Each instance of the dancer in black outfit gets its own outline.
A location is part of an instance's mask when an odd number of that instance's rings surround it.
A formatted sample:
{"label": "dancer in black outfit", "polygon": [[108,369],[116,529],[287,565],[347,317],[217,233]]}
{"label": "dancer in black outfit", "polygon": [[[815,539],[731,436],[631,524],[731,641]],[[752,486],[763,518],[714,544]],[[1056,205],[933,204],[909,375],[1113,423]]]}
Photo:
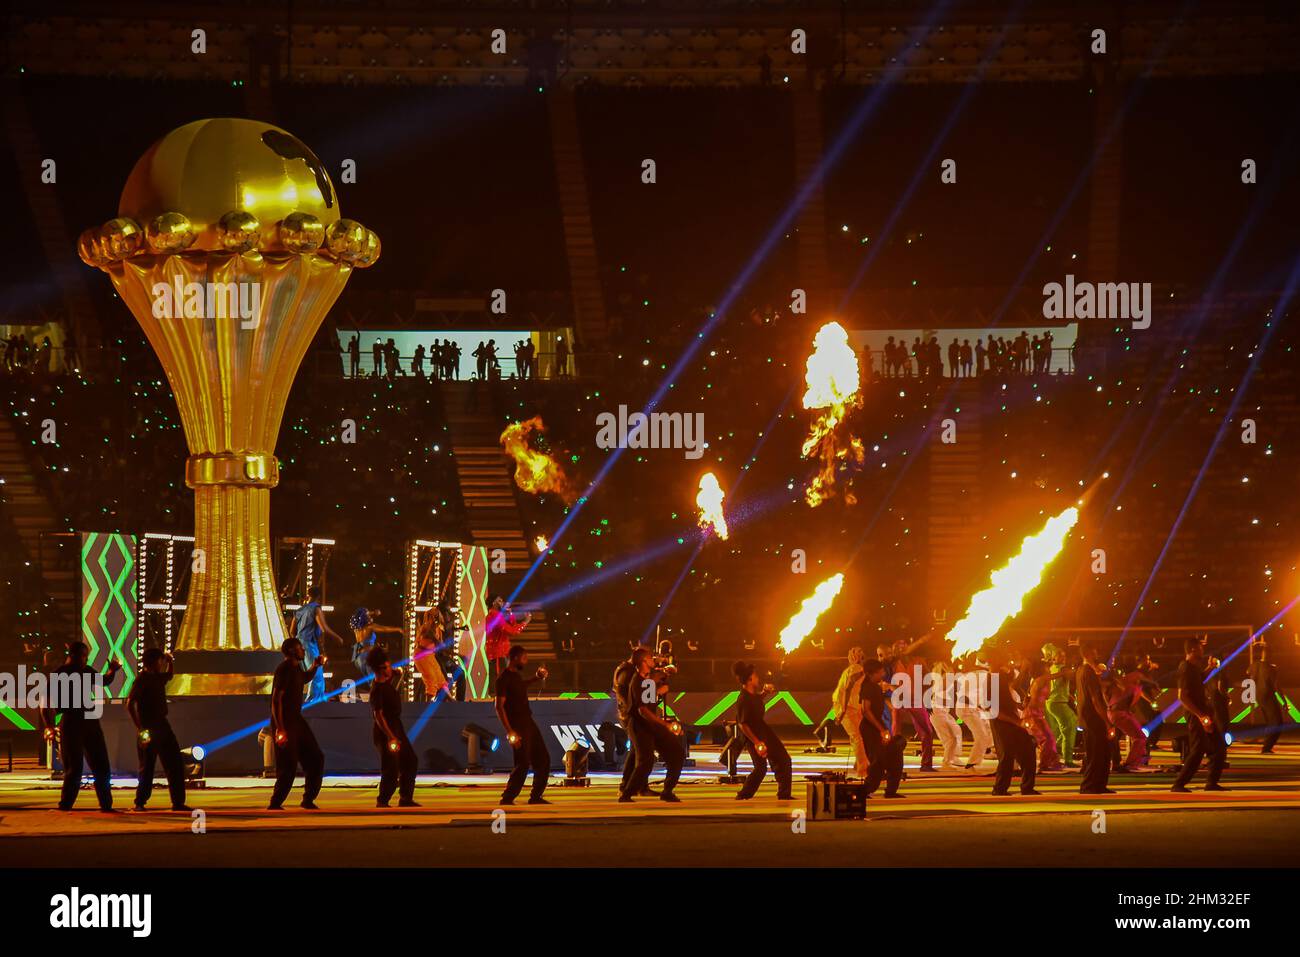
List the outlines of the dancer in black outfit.
{"label": "dancer in black outfit", "polygon": [[654,767],[657,752],[667,768],[659,800],[671,803],[681,802],[674,791],[685,762],[685,752],[679,739],[677,729],[661,715],[657,708],[659,697],[667,688],[666,676],[654,669],[653,655],[648,648],[638,648],[633,655],[635,670],[630,677],[626,694],[629,705],[631,747],[635,753],[635,764],[631,777],[621,789],[619,801],[626,804],[635,796],[653,793],[649,788],[649,779]]}
{"label": "dancer in black outfit", "polygon": [[[868,753],[870,764],[866,780],[867,795],[874,794],[883,778],[886,785],[884,798],[902,798],[907,796],[897,791],[902,777],[905,739],[901,734],[890,733],[882,720],[886,709],[885,693],[880,683],[884,680],[885,666],[882,661],[873,659],[864,663],[864,677],[860,687],[862,717],[860,733]],[[891,715],[893,728],[900,727],[896,715]]]}
{"label": "dancer in black outfit", "polygon": [[134,808],[143,812],[153,791],[155,763],[160,760],[167,779],[172,811],[191,811],[187,805],[183,761],[179,744],[167,718],[166,686],[173,676],[173,660],[159,648],[145,649],[142,658],[142,668],[127,698],[127,710],[137,729],[138,779]]}
{"label": "dancer in black outfit", "polygon": [[1280,738],[1283,719],[1281,707],[1278,699],[1277,668],[1272,662],[1266,645],[1262,640],[1250,644],[1250,657],[1249,676],[1254,683],[1257,705],[1265,727],[1271,729],[1262,740],[1261,753],[1266,754],[1273,753],[1276,744]]}
{"label": "dancer in black outfit", "polygon": [[997,673],[998,713],[991,718],[990,725],[998,757],[998,762],[992,795],[1007,796],[1015,766],[1019,765],[1021,778],[1020,795],[1033,796],[1041,794],[1034,788],[1037,759],[1035,739],[1024,725],[1024,717],[1015,693],[1017,670],[1013,659],[1009,656]]}
{"label": "dancer in black outfit", "polygon": [[1116,731],[1110,721],[1097,668],[1098,653],[1094,645],[1085,645],[1081,647],[1083,661],[1076,672],[1076,693],[1079,718],[1083,725],[1085,754],[1080,794],[1111,794],[1116,792],[1108,787],[1110,768],[1110,742]]}
{"label": "dancer in black outfit", "polygon": [[[616,667],[613,678],[613,689],[620,723],[627,736],[628,746],[619,789],[620,796],[628,792],[628,787],[634,777],[637,762],[633,722],[635,685],[639,685],[639,669],[641,660],[653,657],[648,648],[640,647],[635,650],[631,656]],[[658,797],[660,793],[646,786],[634,796]]]}
{"label": "dancer in black outfit", "polygon": [[1171,790],[1180,793],[1189,791],[1187,784],[1197,772],[1205,756],[1209,755],[1209,769],[1205,791],[1222,791],[1229,790],[1218,783],[1226,760],[1226,747],[1223,728],[1218,727],[1205,693],[1204,649],[1200,638],[1192,637],[1185,642],[1185,661],[1180,665],[1178,679],[1178,700],[1187,712],[1188,748],[1182,768]]}
{"label": "dancer in black outfit", "polygon": [[381,771],[377,807],[387,808],[395,790],[399,795],[399,807],[420,807],[414,798],[418,759],[401,720],[401,704],[394,680],[394,672],[385,649],[375,648],[369,654],[368,663],[374,678],[370,694],[370,701],[374,720],[373,739],[380,756]]}
{"label": "dancer in black outfit", "polygon": [[544,740],[532,717],[528,699],[528,685],[534,681],[545,681],[548,674],[546,667],[539,667],[532,678],[524,678],[522,672],[528,661],[527,651],[523,646],[515,645],[508,650],[507,668],[498,677],[496,683],[496,711],[514,751],[514,767],[500,801],[500,805],[512,805],[519,794],[531,767],[534,778],[528,804],[550,804],[543,796],[548,782],[550,767],[550,757]]}
{"label": "dancer in black outfit", "polygon": [[322,786],[324,766],[324,755],[302,713],[304,690],[316,670],[323,667],[326,661],[325,656],[318,656],[309,670],[304,670],[305,649],[298,638],[289,638],[280,646],[285,658],[273,674],[270,726],[274,741],[277,773],[269,810],[280,810],[292,787],[298,765],[302,766],[304,781],[302,807],[311,810],[318,809],[315,800]]}
{"label": "dancer in black outfit", "polygon": [[631,732],[631,705],[628,697],[629,683],[635,671],[634,655],[616,666],[612,679],[612,686],[619,722],[628,738],[628,746],[619,789],[621,794],[631,779],[635,763],[635,754]]}
{"label": "dancer in black outfit", "polygon": [[792,763],[788,752],[775,732],[765,721],[764,696],[775,690],[772,684],[763,685],[754,665],[742,661],[735,664],[733,670],[741,686],[737,707],[738,713],[737,721],[752,763],[752,770],[736,796],[736,800],[746,800],[753,797],[761,784],[770,761],[777,784],[777,800],[792,800]]}
{"label": "dancer in black outfit", "polygon": [[1223,769],[1229,769],[1231,765],[1227,758],[1226,735],[1230,732],[1231,718],[1229,708],[1229,694],[1231,690],[1231,683],[1227,675],[1223,670],[1221,660],[1214,656],[1207,656],[1203,665],[1206,676],[1206,687],[1211,707],[1211,712],[1217,731],[1224,741],[1224,758]]}
{"label": "dancer in black outfit", "polygon": [[[83,772],[83,762],[89,766],[93,775],[95,791],[101,811],[113,812],[111,789],[111,770],[105,739],[98,718],[80,702],[60,701],[42,710],[47,733],[53,733],[57,723],[60,759],[63,765],[63,778],[58,810],[71,811],[80,790]],[[55,672],[54,681],[63,681],[63,686],[82,692],[85,700],[89,699],[96,682],[96,671],[88,666],[89,648],[84,642],[73,642],[68,645],[66,662]],[[103,677],[103,687],[108,687],[120,669],[120,662],[111,661]],[[77,680],[58,677],[79,675]]]}

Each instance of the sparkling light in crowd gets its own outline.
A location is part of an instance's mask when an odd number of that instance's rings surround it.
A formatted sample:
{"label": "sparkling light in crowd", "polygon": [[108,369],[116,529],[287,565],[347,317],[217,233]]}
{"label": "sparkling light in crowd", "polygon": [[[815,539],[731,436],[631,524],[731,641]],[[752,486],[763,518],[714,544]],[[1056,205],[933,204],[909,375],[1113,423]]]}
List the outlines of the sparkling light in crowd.
{"label": "sparkling light in crowd", "polygon": [[956,623],[946,636],[946,640],[953,642],[952,655],[956,657],[979,650],[987,640],[997,634],[1003,625],[1022,610],[1024,600],[1041,582],[1046,569],[1062,550],[1067,536],[1078,521],[1078,509],[1072,506],[1048,520],[1043,529],[1025,538],[1018,553],[1004,566],[991,573],[991,586],[974,595],[964,617]]}
{"label": "sparkling light in crowd", "polygon": [[508,426],[500,435],[500,442],[505,452],[516,462],[515,481],[521,490],[534,494],[550,492],[558,494],[571,504],[573,497],[569,481],[559,464],[552,456],[534,447],[532,441],[534,437],[543,433],[545,427],[540,415]]}
{"label": "sparkling light in crowd", "polygon": [[712,529],[719,539],[726,540],[729,533],[723,509],[724,494],[714,472],[707,472],[700,479],[696,502],[699,511],[698,524],[703,529]]}
{"label": "sparkling light in crowd", "polygon": [[549,547],[548,539],[543,535],[538,535],[534,540],[534,544],[536,549],[539,554],[545,552]]}
{"label": "sparkling light in crowd", "polygon": [[[820,463],[820,470],[805,489],[805,500],[809,506],[816,507],[835,494],[835,477],[838,469],[848,464],[861,465],[865,456],[861,440],[851,435],[841,437],[838,433],[849,408],[860,404],[858,359],[844,327],[834,320],[821,326],[814,339],[814,350],[806,362],[805,381],[806,389],[802,402],[804,408],[817,411],[802,449],[804,458],[816,458]],[[851,505],[856,501],[852,493],[845,493],[845,501]]]}
{"label": "sparkling light in crowd", "polygon": [[820,617],[831,605],[842,588],[844,577],[843,573],[837,573],[818,585],[812,594],[803,600],[799,609],[781,632],[778,643],[779,647],[787,654],[797,649],[812,630]]}

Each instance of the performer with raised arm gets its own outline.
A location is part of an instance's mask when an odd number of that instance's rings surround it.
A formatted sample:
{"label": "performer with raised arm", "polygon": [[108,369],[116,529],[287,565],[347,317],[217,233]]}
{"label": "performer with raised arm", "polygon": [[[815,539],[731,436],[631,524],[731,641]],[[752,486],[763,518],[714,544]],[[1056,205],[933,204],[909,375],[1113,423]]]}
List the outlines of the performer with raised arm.
{"label": "performer with raised arm", "polygon": [[[381,611],[362,607],[357,609],[349,619],[349,627],[353,630],[354,636],[351,659],[360,676],[366,677],[371,674],[368,659],[371,650],[379,646],[378,636],[382,634],[404,634],[403,628],[377,624]],[[400,670],[398,670],[398,683],[400,683]]]}
{"label": "performer with raised arm", "polygon": [[301,640],[289,638],[280,646],[284,659],[273,674],[270,729],[273,735],[276,763],[276,780],[268,810],[280,810],[292,787],[297,768],[301,764],[304,776],[302,808],[312,810],[317,809],[315,801],[323,782],[324,756],[309,726],[302,715],[304,689],[316,670],[323,668],[327,658],[319,655],[309,670],[304,668],[305,653]]}
{"label": "performer with raised arm", "polygon": [[[305,601],[294,613],[290,626],[290,637],[295,637],[303,642],[306,668],[311,668],[320,653],[320,640],[325,635],[333,637],[342,647],[346,647],[346,641],[329,627],[321,604],[322,590],[319,585],[313,585],[308,590]],[[325,675],[323,668],[315,671],[311,682],[309,699],[317,699],[325,697]]]}
{"label": "performer with raised arm", "polygon": [[[106,743],[98,716],[103,705],[93,699],[100,697],[101,688],[99,674],[88,666],[89,650],[85,643],[78,641],[68,644],[65,663],[54,672],[51,695],[58,689],[65,694],[80,692],[81,702],[57,700],[47,701],[42,713],[47,734],[57,734],[63,777],[58,810],[71,811],[80,791],[84,764],[89,765],[93,775],[95,792],[101,811],[112,812],[111,769]],[[122,666],[119,661],[111,660],[103,676],[102,687],[108,687]]]}
{"label": "performer with raised arm", "polygon": [[138,779],[133,809],[143,812],[152,793],[155,763],[160,760],[166,775],[172,811],[187,811],[184,765],[179,744],[167,718],[166,684],[173,678],[173,659],[158,648],[148,648],[141,655],[142,667],[127,698],[127,710],[137,730]]}
{"label": "performer with raised arm", "polygon": [[739,660],[732,668],[741,686],[737,706],[737,720],[753,765],[751,772],[736,796],[736,800],[747,800],[754,796],[762,782],[770,761],[777,784],[777,800],[792,800],[792,764],[789,754],[774,730],[766,723],[763,697],[776,689],[770,684],[763,684],[755,666]]}
{"label": "performer with raised arm", "polygon": [[[934,772],[933,761],[933,745],[935,734],[929,713],[919,700],[922,689],[917,687],[911,690],[908,704],[894,712],[895,716],[899,713],[906,715],[917,735],[920,747],[920,772]],[[915,674],[924,673],[926,665],[925,658],[914,653],[932,637],[932,631],[910,642],[900,639],[894,642],[892,649],[892,672],[901,672],[908,676],[909,682],[915,683]],[[887,680],[893,680],[893,673],[886,675]],[[895,733],[901,733],[901,728],[894,727]]]}
{"label": "performer with raised arm", "polygon": [[485,621],[485,645],[487,658],[493,661],[498,675],[502,674],[502,663],[507,657],[514,642],[525,629],[531,620],[531,613],[526,614],[522,621],[516,619],[511,608],[502,596],[497,596],[492,602]]}
{"label": "performer with raised arm", "polygon": [[531,768],[534,777],[528,804],[550,804],[543,796],[548,783],[550,768],[550,759],[544,738],[533,720],[528,700],[528,686],[534,682],[544,682],[549,674],[544,666],[537,668],[532,676],[525,678],[522,673],[528,662],[528,652],[523,646],[515,645],[508,650],[508,668],[498,676],[496,683],[496,713],[506,732],[507,738],[514,751],[514,768],[508,780],[499,804],[512,805],[519,794]]}

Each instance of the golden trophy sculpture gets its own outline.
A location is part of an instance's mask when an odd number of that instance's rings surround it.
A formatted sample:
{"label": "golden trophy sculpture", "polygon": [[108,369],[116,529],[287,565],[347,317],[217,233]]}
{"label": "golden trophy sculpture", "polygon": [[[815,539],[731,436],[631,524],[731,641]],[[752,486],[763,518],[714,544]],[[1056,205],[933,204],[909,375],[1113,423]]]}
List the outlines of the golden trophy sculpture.
{"label": "golden trophy sculpture", "polygon": [[[326,171],[311,150],[290,134],[269,124],[245,119],[207,119],[180,126],[153,145],[135,164],[121,195],[117,218],[83,233],[78,243],[81,259],[107,273],[161,360],[176,400],[189,448],[185,482],[195,493],[195,553],[186,610],[176,644],[179,671],[176,691],[190,694],[249,692],[266,687],[264,655],[231,659],[230,652],[277,652],[287,633],[272,574],[269,534],[269,496],[278,481],[278,462],[273,453],[288,393],[306,350],[354,268],[372,265],[380,254],[379,238],[359,223],[341,218],[337,194]],[[217,663],[215,667],[181,668],[186,653],[193,660]],[[262,662],[245,670],[237,666],[241,660]]]}

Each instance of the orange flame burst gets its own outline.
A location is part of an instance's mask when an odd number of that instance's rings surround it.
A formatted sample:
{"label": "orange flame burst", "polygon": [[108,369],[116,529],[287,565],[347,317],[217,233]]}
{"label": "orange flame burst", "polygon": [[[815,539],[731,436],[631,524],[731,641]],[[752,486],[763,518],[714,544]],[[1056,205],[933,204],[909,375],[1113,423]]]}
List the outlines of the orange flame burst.
{"label": "orange flame burst", "polygon": [[778,645],[787,654],[797,649],[812,630],[820,616],[829,608],[842,588],[844,578],[843,573],[837,573],[816,586],[814,593],[803,600],[799,609],[780,633]]}
{"label": "orange flame burst", "polygon": [[1025,538],[1018,553],[1003,567],[992,572],[990,586],[973,596],[965,615],[947,634],[946,640],[953,643],[952,656],[958,657],[978,650],[999,631],[1006,621],[1020,613],[1024,600],[1041,582],[1046,569],[1062,550],[1067,536],[1078,520],[1079,510],[1072,506],[1048,520],[1040,531]]}
{"label": "orange flame burst", "polygon": [[[861,465],[865,456],[861,440],[851,435],[840,435],[849,408],[860,405],[858,358],[849,341],[847,331],[837,322],[833,321],[821,326],[814,339],[814,352],[807,358],[805,377],[806,389],[802,402],[804,409],[818,410],[802,449],[803,457],[819,459],[821,468],[805,490],[805,500],[809,506],[816,507],[834,495],[836,471],[847,465]],[[850,491],[843,495],[847,504],[854,504],[856,499]]]}
{"label": "orange flame burst", "polygon": [[724,494],[714,472],[707,472],[700,479],[696,502],[699,509],[698,524],[701,528],[712,529],[719,539],[726,540],[729,533],[723,509]]}
{"label": "orange flame burst", "polygon": [[519,489],[533,494],[552,493],[560,495],[566,502],[571,503],[575,497],[568,478],[556,460],[550,455],[534,447],[533,438],[544,433],[544,424],[540,416],[535,416],[530,419],[512,424],[503,431],[500,437],[501,446],[516,464],[514,479]]}

